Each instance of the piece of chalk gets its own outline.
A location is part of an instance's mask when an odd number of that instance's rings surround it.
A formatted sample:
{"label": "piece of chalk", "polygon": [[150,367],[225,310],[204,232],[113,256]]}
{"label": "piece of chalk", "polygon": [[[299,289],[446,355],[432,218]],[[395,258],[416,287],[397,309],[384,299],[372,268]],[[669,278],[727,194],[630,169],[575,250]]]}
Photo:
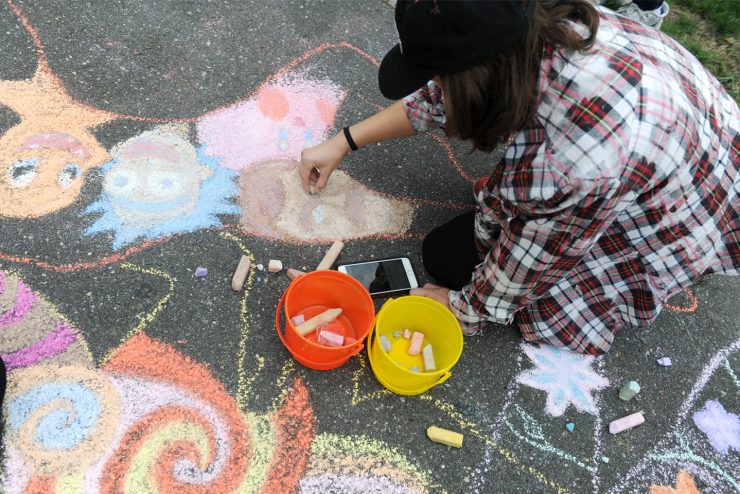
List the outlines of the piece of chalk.
{"label": "piece of chalk", "polygon": [[565,426],[568,432],[573,432],[574,428],[575,428],[575,424],[571,422],[570,423],[566,423],[566,425]]}
{"label": "piece of chalk", "polygon": [[337,240],[331,246],[327,252],[322,260],[317,267],[316,270],[329,270],[335,262],[340,254],[345,244],[341,241]]}
{"label": "piece of chalk", "polygon": [[436,370],[436,364],[434,358],[433,349],[431,345],[432,344],[428,344],[423,348],[422,353],[423,363],[425,372],[428,372]]}
{"label": "piece of chalk", "polygon": [[645,422],[642,412],[636,412],[636,413],[626,416],[616,420],[612,421],[609,426],[609,432],[612,434],[616,434],[632,428]]}
{"label": "piece of chalk", "polygon": [[670,357],[661,357],[656,360],[656,361],[659,365],[667,367],[672,365],[672,361]]}
{"label": "piece of chalk", "polygon": [[602,456],[601,459],[601,460],[604,464],[608,464],[610,460],[610,458],[606,456]]}
{"label": "piece of chalk", "polygon": [[259,271],[264,271],[264,265],[260,263],[261,264],[257,264],[256,267]]}
{"label": "piece of chalk", "polygon": [[628,401],[638,394],[640,391],[640,385],[635,381],[630,381],[622,387],[619,393],[619,397],[624,401]]}
{"label": "piece of chalk", "polygon": [[380,343],[383,349],[386,353],[390,352],[392,345],[390,341],[385,335],[381,335],[379,338]]}
{"label": "piece of chalk", "polygon": [[276,273],[280,271],[282,271],[283,267],[282,262],[279,260],[270,259],[268,265],[268,271],[272,273]]}
{"label": "piece of chalk", "polygon": [[430,426],[427,430],[427,435],[431,441],[458,448],[462,447],[464,436],[461,434],[434,426]]}
{"label": "piece of chalk", "polygon": [[410,339],[411,337],[411,331],[409,329],[405,329],[403,333],[405,339]]}
{"label": "piece of chalk", "polygon": [[393,333],[393,337],[397,339],[398,338],[400,337],[401,333],[400,331],[394,331]]}
{"label": "piece of chalk", "polygon": [[287,276],[292,280],[302,275],[306,274],[306,273],[300,270],[289,268],[287,271]]}
{"label": "piece of chalk", "polygon": [[317,342],[321,345],[332,347],[338,347],[344,345],[344,336],[323,329],[318,332],[317,338]]}
{"label": "piece of chalk", "polygon": [[251,262],[249,257],[243,254],[236,269],[232,279],[232,289],[236,291],[240,291],[244,284],[248,275]]}
{"label": "piece of chalk", "polygon": [[296,331],[303,336],[305,336],[314,331],[319,327],[328,324],[337,318],[342,312],[342,308],[334,308],[325,311],[295,327]]}
{"label": "piece of chalk", "polygon": [[413,372],[420,373],[421,371],[419,367],[418,366],[414,366],[409,369],[409,370]]}
{"label": "piece of chalk", "polygon": [[291,322],[292,322],[294,326],[298,326],[303,323],[305,322],[305,317],[303,314],[299,314],[291,318]]}
{"label": "piece of chalk", "polygon": [[203,267],[197,267],[194,273],[195,277],[203,277],[207,276],[208,272],[207,268]]}
{"label": "piece of chalk", "polygon": [[421,348],[424,338],[424,334],[418,331],[414,331],[409,345],[408,352],[407,350],[408,355],[417,355],[421,352]]}

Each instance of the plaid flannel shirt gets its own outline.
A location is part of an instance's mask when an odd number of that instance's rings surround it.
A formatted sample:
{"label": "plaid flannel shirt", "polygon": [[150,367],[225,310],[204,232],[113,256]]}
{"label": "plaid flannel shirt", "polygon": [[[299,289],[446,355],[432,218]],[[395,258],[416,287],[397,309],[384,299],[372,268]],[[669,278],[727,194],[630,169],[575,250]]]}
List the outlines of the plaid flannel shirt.
{"label": "plaid flannel shirt", "polygon": [[[450,305],[467,333],[477,332],[491,322],[507,324],[514,322],[528,341],[548,343],[595,355],[608,351],[618,328],[646,326],[656,318],[665,300],[707,273],[739,274],[740,246],[738,150],[740,146],[738,105],[690,53],[666,35],[601,9],[601,22],[594,47],[584,54],[547,46],[541,67],[536,115],[527,127],[516,134],[503,159],[494,168],[492,175],[478,180],[473,191],[478,204],[474,235],[482,261],[463,290],[450,292]],[[445,124],[442,90],[432,82],[403,100],[406,114],[417,132]]]}

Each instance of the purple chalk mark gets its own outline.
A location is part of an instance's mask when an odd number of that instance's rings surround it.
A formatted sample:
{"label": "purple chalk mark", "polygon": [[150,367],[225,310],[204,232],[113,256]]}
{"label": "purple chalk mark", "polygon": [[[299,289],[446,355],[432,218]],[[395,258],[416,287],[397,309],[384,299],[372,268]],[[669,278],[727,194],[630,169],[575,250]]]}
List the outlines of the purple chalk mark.
{"label": "purple chalk mark", "polygon": [[712,446],[722,455],[728,455],[730,448],[740,452],[740,417],[736,414],[727,412],[721,403],[717,400],[710,400],[705,403],[704,408],[693,414],[693,419],[696,425],[701,431],[705,433]]}
{"label": "purple chalk mark", "polygon": [[5,277],[3,272],[1,270],[0,272],[0,294],[1,296],[4,292],[5,284]]}
{"label": "purple chalk mark", "polygon": [[8,370],[27,367],[54,356],[66,350],[76,339],[77,335],[69,326],[62,322],[57,325],[54,330],[41,340],[29,346],[14,352],[0,355],[5,363]]}
{"label": "purple chalk mark", "polygon": [[29,311],[33,306],[36,299],[35,295],[31,290],[27,288],[23,282],[19,280],[17,285],[18,289],[15,305],[4,313],[0,315],[0,328],[8,326],[24,318]]}

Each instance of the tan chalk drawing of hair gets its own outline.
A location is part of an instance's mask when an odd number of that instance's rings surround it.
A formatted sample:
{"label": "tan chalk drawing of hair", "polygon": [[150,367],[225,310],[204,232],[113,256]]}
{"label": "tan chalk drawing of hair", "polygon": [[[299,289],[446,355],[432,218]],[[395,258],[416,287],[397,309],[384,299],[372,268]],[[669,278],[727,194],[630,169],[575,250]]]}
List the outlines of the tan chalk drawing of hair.
{"label": "tan chalk drawing of hair", "polygon": [[79,196],[86,173],[92,168],[110,160],[109,155],[90,130],[115,118],[112,114],[85,106],[75,101],[65,90],[58,79],[40,65],[32,79],[17,81],[0,81],[0,102],[19,115],[21,122],[7,131],[0,139],[0,196],[3,200],[0,204],[0,217],[23,218],[40,217],[59,210],[73,203]]}

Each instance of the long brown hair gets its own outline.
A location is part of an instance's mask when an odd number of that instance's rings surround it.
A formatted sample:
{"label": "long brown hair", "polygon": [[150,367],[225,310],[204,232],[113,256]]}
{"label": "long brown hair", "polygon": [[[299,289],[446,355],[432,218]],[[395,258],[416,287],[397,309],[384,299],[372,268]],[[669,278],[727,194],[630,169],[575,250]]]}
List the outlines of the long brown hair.
{"label": "long brown hair", "polygon": [[[474,149],[491,151],[512,133],[521,129],[532,114],[537,97],[538,78],[545,47],[548,43],[557,46],[575,50],[586,50],[593,45],[599,23],[598,13],[588,0],[523,0],[525,7],[527,1],[537,1],[529,31],[512,49],[468,70],[439,76],[445,97],[446,120],[445,132],[449,135],[472,141]],[[588,37],[584,38],[569,26],[568,20],[582,23],[589,31]]]}

